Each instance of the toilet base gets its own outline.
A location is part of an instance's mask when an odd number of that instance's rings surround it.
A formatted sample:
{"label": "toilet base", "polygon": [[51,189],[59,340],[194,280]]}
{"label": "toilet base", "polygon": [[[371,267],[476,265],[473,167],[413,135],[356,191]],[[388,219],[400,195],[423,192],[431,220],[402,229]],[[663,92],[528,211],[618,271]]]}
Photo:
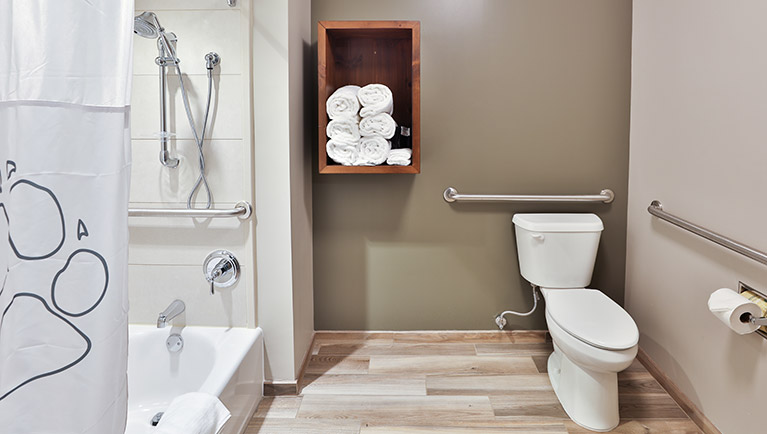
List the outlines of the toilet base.
{"label": "toilet base", "polygon": [[592,431],[603,432],[610,431],[619,424],[617,372],[597,372],[580,367],[567,358],[555,343],[554,347],[555,351],[549,357],[547,367],[550,381],[555,392],[567,415],[577,424]]}

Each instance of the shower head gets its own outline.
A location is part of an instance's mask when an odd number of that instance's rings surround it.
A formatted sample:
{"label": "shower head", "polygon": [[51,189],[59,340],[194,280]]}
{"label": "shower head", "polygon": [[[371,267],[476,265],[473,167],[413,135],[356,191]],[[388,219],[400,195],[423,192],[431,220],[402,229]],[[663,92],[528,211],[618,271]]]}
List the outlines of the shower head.
{"label": "shower head", "polygon": [[176,55],[175,46],[176,39],[175,35],[171,32],[169,37],[165,30],[160,24],[158,19],[155,13],[149,11],[145,11],[134,18],[134,33],[145,38],[158,40],[158,48],[160,52],[159,58],[165,61],[169,60],[176,64],[180,61]]}
{"label": "shower head", "polygon": [[158,37],[163,30],[156,15],[152,12],[147,11],[142,13],[134,18],[134,33],[145,38],[153,39]]}

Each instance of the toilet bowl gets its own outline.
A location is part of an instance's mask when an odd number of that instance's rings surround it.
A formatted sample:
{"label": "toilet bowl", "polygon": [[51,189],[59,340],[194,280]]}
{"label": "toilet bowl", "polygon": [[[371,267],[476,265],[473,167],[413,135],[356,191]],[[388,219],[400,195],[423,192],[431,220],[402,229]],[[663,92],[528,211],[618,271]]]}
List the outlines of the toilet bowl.
{"label": "toilet bowl", "polygon": [[599,290],[585,288],[590,283],[603,224],[595,214],[515,214],[513,220],[515,226],[519,264],[522,276],[532,284],[540,288],[546,302],[546,321],[555,348],[548,361],[548,374],[553,388],[566,413],[576,423],[590,430],[602,432],[613,430],[619,422],[617,373],[627,368],[637,355],[639,334],[635,323],[627,312]]}
{"label": "toilet bowl", "polygon": [[[619,424],[617,373],[627,368],[635,358],[638,350],[638,329],[628,313],[599,291],[591,289],[542,289],[546,303],[546,322],[554,344],[554,351],[548,359],[548,374],[553,388],[559,400],[569,417],[581,426],[594,431],[610,431]],[[563,315],[560,308],[569,305],[569,309]]]}

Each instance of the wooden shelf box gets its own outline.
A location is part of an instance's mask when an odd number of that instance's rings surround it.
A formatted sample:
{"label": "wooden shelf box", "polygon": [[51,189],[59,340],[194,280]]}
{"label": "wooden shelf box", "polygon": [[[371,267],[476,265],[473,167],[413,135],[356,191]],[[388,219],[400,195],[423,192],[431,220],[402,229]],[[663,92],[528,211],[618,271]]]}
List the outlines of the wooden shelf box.
{"label": "wooden shelf box", "polygon": [[[331,173],[420,173],[420,23],[416,21],[319,21],[318,26],[318,94],[319,116],[319,173]],[[377,166],[343,166],[332,161],[326,154],[326,127],[329,122],[326,111],[326,99],[337,89],[350,83],[362,86],[374,83],[384,84],[392,90],[394,105],[394,119],[399,126],[411,127],[412,159],[411,166],[390,166],[385,164]]]}

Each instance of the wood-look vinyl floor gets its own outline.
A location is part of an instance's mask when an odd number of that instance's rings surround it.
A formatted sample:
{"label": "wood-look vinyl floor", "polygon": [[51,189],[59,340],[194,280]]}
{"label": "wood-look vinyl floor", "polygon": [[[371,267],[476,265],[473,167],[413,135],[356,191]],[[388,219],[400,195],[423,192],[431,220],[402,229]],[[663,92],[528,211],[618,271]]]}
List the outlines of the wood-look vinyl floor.
{"label": "wood-look vinyl floor", "polygon": [[[488,433],[583,434],[591,432],[570,421],[551,388],[546,370],[546,361],[553,348],[546,332],[515,332],[335,333],[326,332],[317,334],[298,396],[264,397],[245,434],[267,433],[412,434],[442,433],[453,434]],[[621,424],[612,432],[628,434],[652,433],[689,434],[702,432],[639,362],[635,361],[630,368],[619,374]]]}

